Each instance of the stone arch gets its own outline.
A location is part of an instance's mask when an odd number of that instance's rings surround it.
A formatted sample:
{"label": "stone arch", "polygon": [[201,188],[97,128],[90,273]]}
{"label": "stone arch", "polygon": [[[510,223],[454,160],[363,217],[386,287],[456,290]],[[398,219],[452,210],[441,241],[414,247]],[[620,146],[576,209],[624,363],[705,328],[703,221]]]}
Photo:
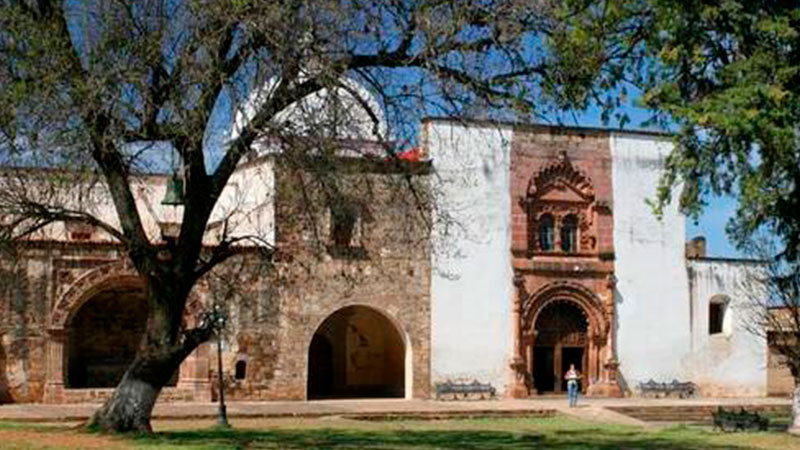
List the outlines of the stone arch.
{"label": "stone arch", "polygon": [[70,321],[83,304],[98,293],[112,286],[120,286],[144,288],[144,282],[135,270],[125,262],[111,263],[92,269],[75,280],[59,298],[55,304],[50,316],[50,329],[55,332],[64,330]]}
{"label": "stone arch", "polygon": [[[139,284],[104,284],[105,288],[92,294],[76,308],[67,321],[65,332],[65,386],[70,389],[101,388],[112,388],[116,386],[133,360],[141,344],[146,328],[148,312],[148,302],[144,291]],[[178,379],[173,378],[168,385],[174,385]]]}
{"label": "stone arch", "polygon": [[[549,284],[523,299],[521,314],[522,337],[519,352],[524,358],[527,366],[528,388],[531,392],[562,392],[561,374],[570,363],[575,363],[583,375],[583,382],[581,387],[585,390],[598,381],[601,375],[602,356],[610,342],[609,336],[610,330],[609,320],[596,294],[589,289],[577,283],[566,281],[562,281]],[[553,340],[551,336],[539,336],[540,329],[544,328],[539,322],[541,317],[548,316],[543,320],[552,320],[555,309],[560,309],[559,314],[576,316],[570,321],[584,324],[579,331],[582,337],[576,340]]]}
{"label": "stone arch", "polygon": [[[54,403],[84,401],[88,398],[96,399],[101,397],[87,397],[79,393],[82,389],[72,390],[64,384],[67,374],[70,325],[85,304],[106,291],[124,289],[145,289],[145,282],[126,260],[108,263],[90,270],[80,276],[58,297],[49,316],[47,348],[47,377],[43,399],[44,403]],[[178,388],[193,391],[190,398],[201,400],[210,398],[207,364],[207,349],[204,343],[184,361],[180,368],[180,374],[177,378]],[[202,296],[193,290],[189,295],[184,311],[184,325],[194,326],[203,307]],[[92,395],[107,395],[101,389]]]}
{"label": "stone arch", "polygon": [[[132,266],[125,262],[116,262],[107,264],[93,269],[87,272],[74,281],[58,299],[55,304],[50,315],[49,327],[51,332],[56,333],[65,330],[70,321],[85,302],[104,290],[114,287],[146,288],[144,281]],[[184,311],[184,319],[188,325],[193,325],[203,308],[203,303],[201,298],[193,289],[189,294]]]}
{"label": "stone arch", "polygon": [[410,397],[412,392],[411,355],[410,339],[404,329],[393,317],[377,308],[362,304],[350,304],[334,311],[318,323],[308,341],[306,365],[307,380],[306,393],[308,399],[331,398],[397,397]]}
{"label": "stone arch", "polygon": [[605,316],[601,302],[595,293],[584,286],[573,282],[564,281],[550,283],[528,296],[522,303],[522,317],[523,333],[531,333],[539,314],[550,303],[557,300],[563,300],[572,302],[579,306],[586,316],[589,322],[590,330],[596,334],[606,334],[609,329],[609,323]]}

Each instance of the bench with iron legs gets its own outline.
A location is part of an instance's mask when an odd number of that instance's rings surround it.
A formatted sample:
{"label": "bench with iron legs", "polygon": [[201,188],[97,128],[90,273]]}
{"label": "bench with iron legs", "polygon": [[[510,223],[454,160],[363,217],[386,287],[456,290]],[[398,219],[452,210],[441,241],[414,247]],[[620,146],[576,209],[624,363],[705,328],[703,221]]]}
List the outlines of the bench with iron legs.
{"label": "bench with iron legs", "polygon": [[443,383],[438,383],[435,385],[436,399],[441,399],[445,396],[452,395],[452,399],[457,400],[460,395],[462,399],[473,398],[479,395],[482,400],[487,397],[494,398],[496,395],[496,390],[490,383],[481,383],[474,379],[471,383],[447,381]]}
{"label": "bench with iron legs", "polygon": [[672,395],[676,395],[681,398],[687,398],[697,396],[697,386],[692,382],[682,382],[675,380],[669,383],[659,383],[651,379],[644,383],[639,383],[639,389],[642,396],[646,396],[651,395],[655,397],[663,396],[668,397]]}
{"label": "bench with iron legs", "polygon": [[712,413],[714,429],[719,429],[722,431],[741,431],[750,430],[767,431],[769,424],[769,419],[761,416],[756,412],[750,412],[742,408],[737,412],[719,407],[717,411]]}

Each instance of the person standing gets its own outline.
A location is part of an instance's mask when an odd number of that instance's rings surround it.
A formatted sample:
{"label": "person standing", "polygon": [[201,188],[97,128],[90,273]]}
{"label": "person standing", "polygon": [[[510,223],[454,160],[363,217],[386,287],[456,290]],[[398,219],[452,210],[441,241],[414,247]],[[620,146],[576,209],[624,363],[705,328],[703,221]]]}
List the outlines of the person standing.
{"label": "person standing", "polygon": [[571,407],[575,407],[577,404],[579,389],[578,383],[581,377],[580,372],[575,368],[574,364],[570,364],[569,370],[566,373],[564,377],[567,382],[567,389],[569,405]]}

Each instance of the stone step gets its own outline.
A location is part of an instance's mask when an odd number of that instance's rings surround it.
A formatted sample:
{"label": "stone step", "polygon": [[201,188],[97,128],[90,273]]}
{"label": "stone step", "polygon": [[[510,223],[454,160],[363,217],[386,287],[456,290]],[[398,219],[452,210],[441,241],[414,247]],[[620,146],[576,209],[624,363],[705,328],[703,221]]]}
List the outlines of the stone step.
{"label": "stone step", "polygon": [[612,423],[626,425],[649,427],[651,424],[633,417],[602,407],[588,405],[590,406],[581,406],[573,408],[567,407],[559,407],[559,412],[565,415],[581,420],[587,420],[605,423]]}
{"label": "stone step", "polygon": [[355,420],[380,422],[385,421],[404,421],[408,420],[431,421],[461,419],[509,418],[536,418],[551,417],[555,415],[556,409],[532,409],[510,410],[486,410],[456,410],[434,411],[410,411],[343,414],[339,415],[339,417]]}

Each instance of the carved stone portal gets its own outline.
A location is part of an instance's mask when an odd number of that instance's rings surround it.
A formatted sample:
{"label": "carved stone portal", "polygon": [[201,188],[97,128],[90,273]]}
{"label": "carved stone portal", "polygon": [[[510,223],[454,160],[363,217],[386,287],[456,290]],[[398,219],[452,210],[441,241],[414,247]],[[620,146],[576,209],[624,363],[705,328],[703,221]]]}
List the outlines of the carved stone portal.
{"label": "carved stone portal", "polygon": [[565,390],[563,375],[572,363],[582,374],[582,388],[588,395],[609,396],[622,396],[617,380],[617,367],[610,324],[613,319],[613,303],[609,314],[606,306],[597,295],[576,283],[566,282],[554,282],[530,295],[525,292],[524,285],[518,285],[519,314],[515,314],[520,337],[515,340],[515,357],[511,365],[515,375],[511,395],[518,398],[548,392],[559,393]]}

